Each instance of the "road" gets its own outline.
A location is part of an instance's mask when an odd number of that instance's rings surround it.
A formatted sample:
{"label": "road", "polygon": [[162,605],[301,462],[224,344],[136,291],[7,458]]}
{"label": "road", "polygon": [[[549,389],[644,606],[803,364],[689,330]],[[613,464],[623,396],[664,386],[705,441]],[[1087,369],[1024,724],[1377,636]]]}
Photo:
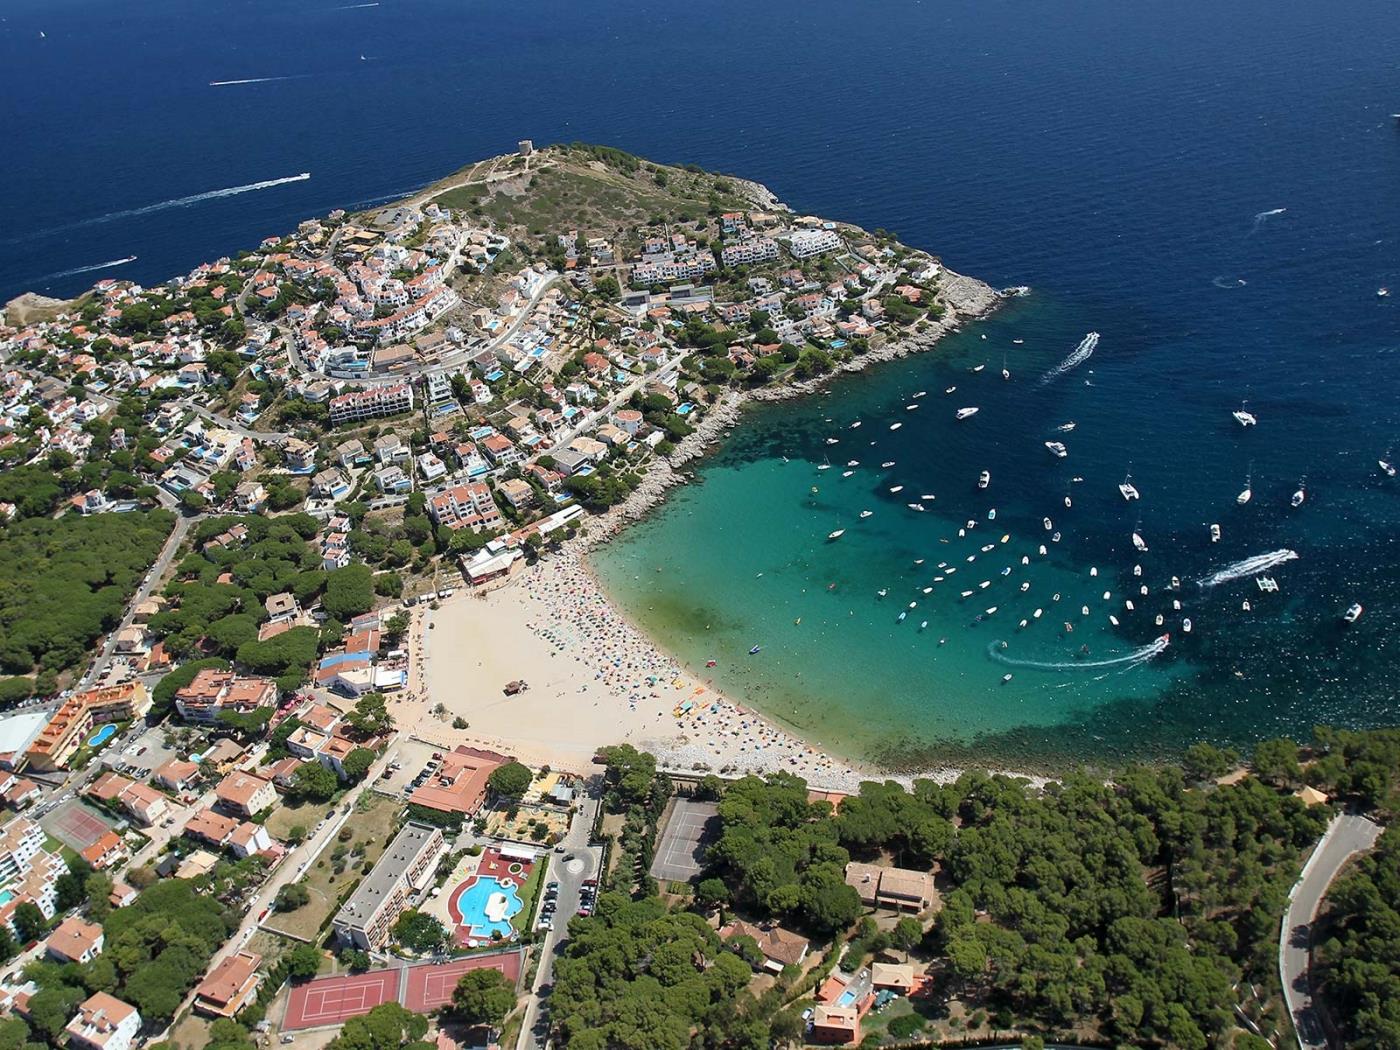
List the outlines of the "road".
{"label": "road", "polygon": [[1279,962],[1285,998],[1300,1046],[1304,1050],[1322,1050],[1329,1046],[1329,1040],[1311,993],[1309,970],[1313,923],[1330,884],[1344,865],[1356,854],[1371,849],[1383,829],[1365,817],[1346,815],[1337,818],[1330,824],[1290,894],[1290,904],[1281,928]]}
{"label": "road", "polygon": [[146,599],[161,581],[181,546],[190,528],[200,517],[180,517],[176,519],[175,526],[152,567],[128,605],[122,620],[116,629],[108,633],[100,653],[76,689],[86,688],[101,679],[115,654],[118,634],[133,624],[138,605]]}
{"label": "road", "polygon": [[[540,961],[533,984],[525,1001],[523,1019],[515,1050],[539,1050],[547,1045],[547,1034],[537,1034],[534,1030],[541,1017],[547,996],[541,990],[551,986],[554,961],[560,955],[567,940],[567,921],[576,914],[579,904],[581,887],[584,880],[596,877],[600,858],[600,849],[589,845],[589,837],[600,801],[600,787],[590,784],[588,796],[580,801],[579,809],[563,841],[566,853],[562,856],[554,854],[548,873],[550,879],[559,882],[558,908],[555,914],[555,928],[547,933],[540,947]],[[569,858],[575,858],[576,862],[571,864]]]}
{"label": "road", "polygon": [[178,403],[219,426],[243,437],[270,443],[283,442],[294,436],[285,432],[272,432],[252,430],[230,419],[192,402],[183,400]]}

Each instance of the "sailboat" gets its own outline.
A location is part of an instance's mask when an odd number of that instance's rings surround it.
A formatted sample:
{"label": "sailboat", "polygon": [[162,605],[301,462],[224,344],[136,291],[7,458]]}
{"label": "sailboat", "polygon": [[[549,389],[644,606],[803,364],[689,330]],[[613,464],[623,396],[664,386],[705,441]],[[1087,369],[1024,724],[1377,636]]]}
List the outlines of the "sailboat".
{"label": "sailboat", "polygon": [[1304,482],[1300,481],[1300,486],[1291,497],[1290,502],[1291,507],[1296,508],[1300,507],[1306,499],[1306,495],[1305,491]]}
{"label": "sailboat", "polygon": [[1239,493],[1236,499],[1238,505],[1242,506],[1248,503],[1252,497],[1252,485],[1251,478],[1247,476],[1245,488]]}
{"label": "sailboat", "polygon": [[1141,552],[1147,552],[1149,548],[1145,541],[1138,531],[1135,530],[1132,534],[1132,541],[1135,548]]}
{"label": "sailboat", "polygon": [[845,534],[845,528],[841,528],[835,530],[828,534],[828,540],[833,541],[838,539]]}
{"label": "sailboat", "polygon": [[1006,360],[1004,356],[1003,366],[1001,373],[1003,380],[1010,380],[1011,374],[1006,366]]}

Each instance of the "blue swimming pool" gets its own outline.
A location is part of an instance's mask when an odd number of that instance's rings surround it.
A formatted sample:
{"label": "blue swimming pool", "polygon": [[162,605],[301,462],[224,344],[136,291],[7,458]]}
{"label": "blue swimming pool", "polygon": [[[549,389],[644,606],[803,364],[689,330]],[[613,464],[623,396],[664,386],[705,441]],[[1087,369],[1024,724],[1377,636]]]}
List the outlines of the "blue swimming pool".
{"label": "blue swimming pool", "polygon": [[[515,885],[508,885],[495,877],[479,877],[469,884],[459,888],[450,904],[449,909],[460,925],[468,928],[471,936],[486,939],[497,933],[503,937],[509,936],[512,928],[509,920],[521,911],[523,905]],[[498,919],[494,920],[487,915],[489,902],[498,894],[505,898]]]}
{"label": "blue swimming pool", "polygon": [[117,733],[117,725],[110,723],[100,727],[87,741],[88,747],[98,747],[110,740]]}

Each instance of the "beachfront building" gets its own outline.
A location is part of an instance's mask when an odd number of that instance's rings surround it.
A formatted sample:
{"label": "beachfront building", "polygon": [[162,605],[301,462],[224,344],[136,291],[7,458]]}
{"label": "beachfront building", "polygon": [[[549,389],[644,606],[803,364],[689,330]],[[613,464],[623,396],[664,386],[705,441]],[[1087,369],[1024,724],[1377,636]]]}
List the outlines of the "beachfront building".
{"label": "beachfront building", "polygon": [[789,237],[788,249],[794,257],[801,259],[812,257],[823,253],[840,249],[842,245],[841,238],[832,230],[802,230],[794,233]]}
{"label": "beachfront building", "polygon": [[258,971],[262,957],[249,951],[239,951],[220,962],[198,986],[194,1003],[195,1012],[214,1017],[232,1017],[254,998],[260,979]]}
{"label": "beachfront building", "polygon": [[468,528],[478,531],[495,531],[503,528],[505,523],[488,486],[480,482],[454,486],[428,500],[428,514],[435,523],[453,530]]}
{"label": "beachfront building", "polygon": [[145,686],[138,681],[119,685],[86,690],[69,697],[54,713],[27,750],[27,760],[30,767],[40,771],[54,771],[62,768],[85,741],[89,732],[99,725],[142,717],[149,710],[151,701]]}
{"label": "beachfront building", "polygon": [[77,1050],[131,1050],[142,1024],[140,1015],[136,1008],[105,992],[97,992],[79,1005],[78,1012],[64,1029],[69,1037],[69,1045]]}
{"label": "beachfront building", "polygon": [[240,676],[231,671],[207,668],[200,671],[190,684],[175,692],[176,709],[182,718],[190,722],[215,723],[220,713],[227,711],[246,713],[265,707],[275,706],[277,699],[276,683],[272,679]]}
{"label": "beachfront building", "polygon": [[475,816],[485,801],[489,776],[497,768],[508,761],[508,757],[492,752],[459,745],[452,751],[444,753],[439,767],[410,797],[411,803],[446,813],[470,818]]}
{"label": "beachfront building", "polygon": [[411,385],[405,382],[352,391],[332,399],[329,403],[329,416],[331,425],[393,415],[413,410],[414,396]]}
{"label": "beachfront building", "polygon": [[845,868],[845,881],[857,891],[863,904],[867,906],[919,912],[931,907],[935,898],[935,878],[930,872],[894,867],[888,867],[852,861]]}
{"label": "beachfront building", "polygon": [[403,827],[382,856],[335,916],[333,928],[338,939],[343,945],[363,950],[377,950],[386,942],[397,919],[431,882],[438,860],[447,848],[441,830],[426,824],[411,821]]}

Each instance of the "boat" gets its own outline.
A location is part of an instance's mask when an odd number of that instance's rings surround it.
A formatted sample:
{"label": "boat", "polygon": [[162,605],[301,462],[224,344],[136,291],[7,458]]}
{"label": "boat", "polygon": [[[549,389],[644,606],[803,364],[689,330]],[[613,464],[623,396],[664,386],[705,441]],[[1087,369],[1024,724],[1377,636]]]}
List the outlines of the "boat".
{"label": "boat", "polygon": [[903,490],[904,486],[902,485],[897,485],[890,487],[888,491],[892,494],[896,494]]}
{"label": "boat", "polygon": [[1089,606],[1085,605],[1081,607],[1081,615],[1086,616],[1090,615],[1090,611]]}
{"label": "boat", "polygon": [[956,420],[963,420],[969,418],[974,415],[979,411],[979,407],[964,407],[958,409],[955,414]]}
{"label": "boat", "polygon": [[820,471],[830,470],[832,465],[828,462],[824,462],[823,464],[818,465],[817,469]]}
{"label": "boat", "polygon": [[1112,626],[1117,627],[1119,626],[1119,622],[1116,616],[1111,613],[1108,618]]}
{"label": "boat", "polygon": [[760,652],[762,647],[759,645],[753,645],[749,651],[749,655],[755,655]]}
{"label": "boat", "polygon": [[1135,607],[1133,601],[1130,599],[1126,599],[1124,604],[1126,610],[1130,612],[1135,611]]}
{"label": "boat", "polygon": [[965,590],[961,592],[961,597],[964,599],[976,593],[972,590]]}
{"label": "boat", "polygon": [[883,469],[887,469],[895,465],[895,461],[884,461],[881,465]]}
{"label": "boat", "polygon": [[991,521],[996,519],[996,515],[997,513],[996,508],[990,508],[987,515],[987,520]]}
{"label": "boat", "polygon": [[906,619],[907,615],[907,611],[901,611],[897,618],[897,622],[902,622]]}
{"label": "boat", "polygon": [[921,494],[920,499],[926,501],[933,501],[937,498],[935,494]]}
{"label": "boat", "polygon": [[1296,508],[1300,507],[1304,502],[1306,497],[1305,488],[1300,481],[1300,486],[1291,497],[1290,502],[1291,507]]}
{"label": "boat", "polygon": [[1252,606],[1249,600],[1243,600],[1241,605],[1242,611],[1248,612],[1252,610]]}
{"label": "boat", "polygon": [[888,588],[882,588],[877,591],[877,595],[882,598],[887,596],[888,592]]}
{"label": "boat", "polygon": [[1149,548],[1145,541],[1137,531],[1132,532],[1132,541],[1135,548],[1142,552],[1146,552]]}
{"label": "boat", "polygon": [[927,508],[920,503],[911,502],[905,505],[910,509],[917,512],[926,512]]}
{"label": "boat", "polygon": [[1034,619],[1039,619],[1043,614],[1043,608],[1036,608],[1032,614]]}
{"label": "boat", "polygon": [[1005,380],[1010,380],[1011,376],[1010,372],[1003,366],[1002,373],[1002,378]]}
{"label": "boat", "polygon": [[924,398],[927,394],[927,390],[921,390],[916,392],[911,396],[915,399]]}
{"label": "boat", "polygon": [[1028,620],[1023,618],[1018,624],[1018,629],[1025,629],[1028,625]]}
{"label": "boat", "polygon": [[1038,546],[1038,555],[1044,557],[1047,553],[1047,549],[1043,544]]}
{"label": "boat", "polygon": [[830,541],[838,539],[845,533],[846,529],[842,528],[833,531],[829,533],[827,538]]}
{"label": "boat", "polygon": [[906,406],[906,411],[918,410],[919,406],[917,403],[912,403]]}
{"label": "boat", "polygon": [[1243,427],[1253,426],[1257,424],[1257,418],[1245,409],[1245,405],[1242,403],[1241,408],[1232,413],[1233,418]]}
{"label": "boat", "polygon": [[1023,593],[1029,589],[1030,585],[1030,581],[1025,581],[1020,584],[1020,589]]}
{"label": "boat", "polygon": [[950,395],[955,392],[957,388],[953,385],[945,389],[945,395]]}
{"label": "boat", "polygon": [[1064,498],[1064,504],[1066,508],[1072,508],[1072,501],[1071,496],[1067,494]]}
{"label": "boat", "polygon": [[1061,533],[1058,529],[1051,535],[1052,542],[1056,543],[1060,542],[1061,538]]}
{"label": "boat", "polygon": [[998,542],[1005,544],[1010,540],[1009,534],[1003,534]]}
{"label": "boat", "polygon": [[1002,675],[1001,682],[1004,684],[1011,682],[1013,678],[1012,674],[1008,672]]}
{"label": "boat", "polygon": [[926,629],[929,621],[925,620],[920,622],[918,630],[922,631]]}
{"label": "boat", "polygon": [[705,665],[707,668],[716,666],[717,662],[714,658],[707,660]]}
{"label": "boat", "polygon": [[848,461],[847,466],[853,468],[859,466],[859,461],[857,460],[853,459]]}
{"label": "boat", "polygon": [[850,428],[853,429],[859,428],[862,424],[862,421],[858,420],[850,424]]}
{"label": "boat", "polygon": [[859,515],[860,518],[863,519],[867,518],[873,515],[873,511],[867,509],[861,511]]}
{"label": "boat", "polygon": [[1164,614],[1158,613],[1154,619],[1154,624],[1157,626],[1162,626],[1164,622]]}
{"label": "boat", "polygon": [[1186,633],[1190,633],[1192,629],[1192,622],[1189,617],[1182,620],[1182,630]]}
{"label": "boat", "polygon": [[1252,499],[1252,491],[1250,483],[1247,479],[1246,488],[1239,493],[1236,499],[1238,505],[1245,505]]}
{"label": "boat", "polygon": [[1173,575],[1170,580],[1170,587],[1174,590],[1179,590],[1181,585],[1179,576]]}
{"label": "boat", "polygon": [[1126,501],[1136,500],[1140,498],[1140,494],[1136,488],[1131,484],[1131,476],[1130,474],[1125,477],[1125,481],[1118,486],[1120,493]]}
{"label": "boat", "polygon": [[1380,468],[1387,476],[1392,477],[1396,476],[1397,471],[1395,466],[1389,462],[1384,460],[1378,460],[1378,465]]}
{"label": "boat", "polygon": [[1091,566],[1089,575],[1092,577],[1097,577],[1098,571],[1096,566]]}
{"label": "boat", "polygon": [[990,586],[991,580],[987,580],[985,581],[981,581],[978,585],[979,589],[985,589]]}
{"label": "boat", "polygon": [[901,428],[903,424],[899,422],[895,422],[889,426],[889,430],[895,431]]}
{"label": "boat", "polygon": [[1063,443],[1056,441],[1045,441],[1045,446],[1050,452],[1058,458],[1065,458],[1067,455],[1067,448]]}
{"label": "boat", "polygon": [[972,368],[971,371],[975,373],[979,373],[984,370],[986,366],[984,362]]}
{"label": "boat", "polygon": [[1210,534],[1212,542],[1219,542],[1221,538],[1221,529],[1218,523],[1212,523],[1209,527]]}
{"label": "boat", "polygon": [[1358,603],[1352,603],[1343,615],[1343,619],[1346,623],[1351,624],[1355,623],[1360,618],[1364,611],[1363,606]]}
{"label": "boat", "polygon": [[1053,521],[1047,517],[1043,519],[1043,525],[1045,530],[1049,531],[1053,529]]}
{"label": "boat", "polygon": [[1142,574],[1142,566],[1139,564],[1135,564],[1133,568],[1133,575],[1136,577],[1140,577]]}
{"label": "boat", "polygon": [[847,470],[842,472],[842,478],[853,476],[854,472],[853,470]]}
{"label": "boat", "polygon": [[1075,421],[1070,421],[1055,428],[1059,432],[1066,433],[1071,432],[1076,428],[1077,424]]}
{"label": "boat", "polygon": [[1274,578],[1266,576],[1261,576],[1256,579],[1256,585],[1261,592],[1270,593],[1277,593],[1280,587]]}
{"label": "boat", "polygon": [[1377,289],[1376,294],[1378,298],[1384,298],[1388,297],[1390,293],[1388,288],[1384,286]]}
{"label": "boat", "polygon": [[979,475],[978,482],[978,489],[985,489],[989,486],[990,480],[990,474],[988,470],[982,470]]}
{"label": "boat", "polygon": [[991,606],[984,611],[984,615],[988,615],[989,616],[995,614],[998,610],[999,606]]}

